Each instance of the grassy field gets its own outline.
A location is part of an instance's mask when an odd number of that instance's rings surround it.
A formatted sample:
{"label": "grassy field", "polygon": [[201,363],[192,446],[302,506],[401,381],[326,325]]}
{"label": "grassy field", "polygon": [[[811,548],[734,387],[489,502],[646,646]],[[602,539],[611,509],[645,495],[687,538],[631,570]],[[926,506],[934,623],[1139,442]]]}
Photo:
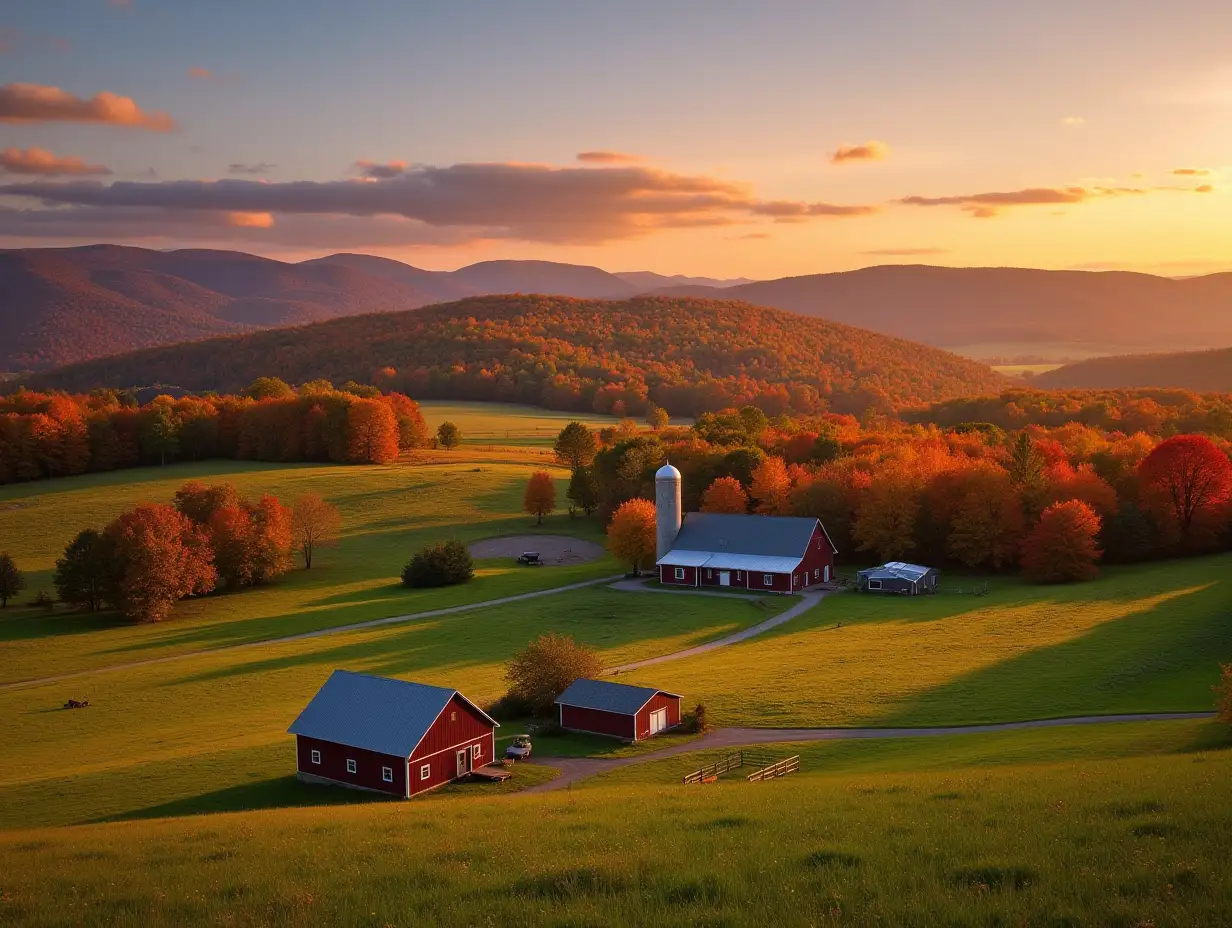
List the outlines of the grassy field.
{"label": "grassy field", "polygon": [[509,404],[443,401],[420,401],[425,420],[432,432],[444,421],[451,421],[458,426],[464,442],[472,444],[494,444],[510,446],[550,446],[561,429],[571,421],[581,421],[596,429],[615,425],[620,421],[617,417],[588,413],[573,413],[547,410],[535,407]]}
{"label": "grassy field", "polygon": [[[767,634],[727,648],[629,673],[630,680],[650,682],[706,703],[713,719],[724,724],[789,727],[958,724],[1116,712],[1211,709],[1219,661],[1232,659],[1232,556],[1221,556],[1110,569],[1096,582],[1063,587],[1036,587],[1011,578],[995,578],[986,597],[950,593],[909,599],[841,593],[826,598],[819,607]],[[945,589],[964,582],[952,576],[942,579]]]}
{"label": "grassy field", "polygon": [[[1232,829],[1232,756],[1204,745],[1207,735],[1192,723],[1159,723],[1157,736],[1138,726],[1109,726],[1092,756],[1117,756],[1119,738],[1129,759],[1072,759],[1059,763],[960,765],[914,772],[813,771],[762,785],[732,780],[709,786],[612,781],[570,792],[451,801],[446,795],[412,803],[383,802],[0,833],[0,920],[30,926],[93,924],[158,926],[224,922],[239,925],[553,924],[558,925],[897,925],[1182,926],[1227,924],[1232,918],[1232,879],[1226,867],[1226,836]],[[991,749],[1031,753],[1045,747],[1035,733],[1018,733]],[[935,744],[897,758],[902,767],[935,767]],[[1175,753],[1134,757],[1144,737]],[[882,746],[855,745],[852,752],[880,751]]]}

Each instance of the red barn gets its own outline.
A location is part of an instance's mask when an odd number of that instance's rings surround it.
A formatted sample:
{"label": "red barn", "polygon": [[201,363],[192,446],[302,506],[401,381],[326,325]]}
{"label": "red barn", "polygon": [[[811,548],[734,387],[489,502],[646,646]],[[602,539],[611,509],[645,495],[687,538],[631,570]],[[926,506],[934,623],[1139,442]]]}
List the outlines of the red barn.
{"label": "red barn", "polygon": [[489,764],[495,759],[494,720],[456,690],[336,669],[288,730],[297,740],[298,776],[300,780],[369,790],[406,798],[468,775],[472,769]]}
{"label": "red barn", "polygon": [[706,513],[689,513],[683,520],[669,550],[658,559],[659,580],[662,584],[693,586],[733,587],[770,592],[790,593],[831,581],[836,549],[819,520],[812,518]]}
{"label": "red barn", "polygon": [[557,700],[561,727],[568,730],[605,735],[633,741],[642,740],[679,725],[681,720],[681,697],[658,689],[585,679],[580,679],[571,684]]}

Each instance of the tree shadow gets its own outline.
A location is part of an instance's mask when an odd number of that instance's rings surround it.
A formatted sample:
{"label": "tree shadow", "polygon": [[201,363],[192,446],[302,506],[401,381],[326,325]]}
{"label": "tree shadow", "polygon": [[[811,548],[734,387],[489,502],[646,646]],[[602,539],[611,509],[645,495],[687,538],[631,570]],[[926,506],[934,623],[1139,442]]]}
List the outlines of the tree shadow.
{"label": "tree shadow", "polygon": [[214,791],[94,819],[91,823],[111,822],[281,808],[368,804],[376,802],[398,801],[396,797],[341,787],[303,783],[294,774],[237,785]]}

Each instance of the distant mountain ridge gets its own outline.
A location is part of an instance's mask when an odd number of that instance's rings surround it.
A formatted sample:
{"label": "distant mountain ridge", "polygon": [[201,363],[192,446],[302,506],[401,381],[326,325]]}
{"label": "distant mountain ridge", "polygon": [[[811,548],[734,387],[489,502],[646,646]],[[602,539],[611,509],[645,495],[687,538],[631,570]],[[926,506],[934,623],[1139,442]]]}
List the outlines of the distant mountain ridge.
{"label": "distant mountain ridge", "polygon": [[1174,388],[1200,392],[1232,393],[1232,347],[1202,351],[1095,358],[1071,364],[1037,375],[1032,380],[1033,386],[1067,389],[1125,389],[1143,387]]}

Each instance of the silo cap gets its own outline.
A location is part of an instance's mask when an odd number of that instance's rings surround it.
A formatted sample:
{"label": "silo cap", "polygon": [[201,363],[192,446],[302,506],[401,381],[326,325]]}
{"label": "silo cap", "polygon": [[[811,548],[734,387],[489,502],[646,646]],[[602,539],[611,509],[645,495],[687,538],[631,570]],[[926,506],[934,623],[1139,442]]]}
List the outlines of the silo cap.
{"label": "silo cap", "polygon": [[678,469],[669,463],[662,466],[656,473],[655,480],[674,480],[678,481],[682,478]]}

